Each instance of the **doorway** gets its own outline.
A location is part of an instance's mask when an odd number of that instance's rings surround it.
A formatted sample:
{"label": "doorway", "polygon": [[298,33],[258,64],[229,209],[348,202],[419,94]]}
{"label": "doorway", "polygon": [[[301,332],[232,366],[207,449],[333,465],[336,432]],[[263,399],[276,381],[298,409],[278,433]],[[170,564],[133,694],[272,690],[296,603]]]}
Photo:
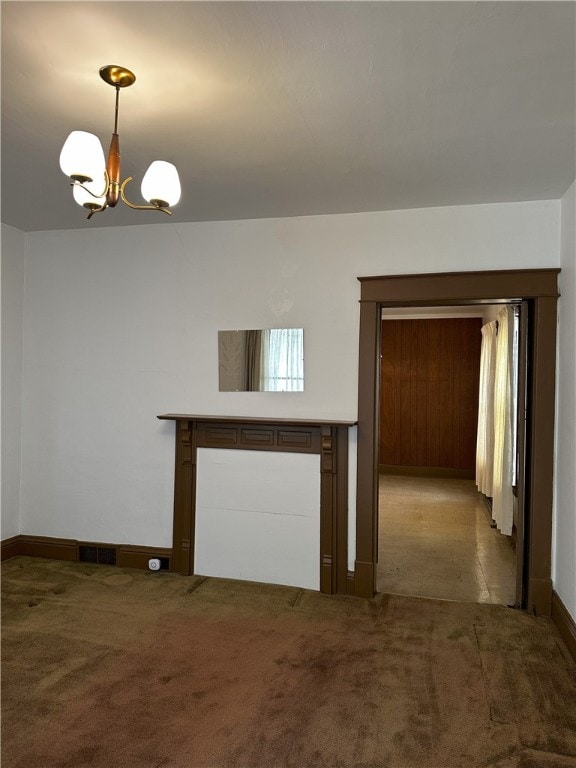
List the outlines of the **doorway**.
{"label": "doorway", "polygon": [[[516,522],[506,536],[492,518],[491,491],[481,482],[485,495],[477,489],[476,477],[482,325],[496,334],[498,314],[506,304],[475,306],[383,308],[381,327],[379,409],[379,466],[377,591],[420,597],[511,605],[516,603]],[[517,363],[518,355],[510,348],[510,367]],[[507,405],[512,417],[516,399],[514,395]],[[516,516],[518,495],[511,498]]]}
{"label": "doorway", "polygon": [[559,269],[446,273],[359,278],[361,286],[358,434],[358,459],[356,525],[356,555],[354,575],[354,594],[370,598],[375,593],[378,556],[378,398],[379,372],[377,362],[380,343],[380,317],[382,307],[464,305],[480,305],[511,301],[526,301],[530,341],[527,349],[526,428],[526,494],[524,502],[522,558],[524,587],[519,597],[519,606],[539,615],[550,615],[552,594],[551,560],[556,340],[557,280]]}

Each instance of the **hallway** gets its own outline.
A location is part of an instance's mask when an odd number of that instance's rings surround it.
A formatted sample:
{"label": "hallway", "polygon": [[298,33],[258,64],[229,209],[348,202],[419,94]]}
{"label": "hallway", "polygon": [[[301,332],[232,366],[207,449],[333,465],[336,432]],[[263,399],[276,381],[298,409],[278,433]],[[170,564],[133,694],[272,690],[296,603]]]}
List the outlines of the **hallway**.
{"label": "hallway", "polygon": [[377,588],[379,592],[479,603],[513,604],[515,600],[516,555],[508,539],[490,527],[490,514],[472,480],[379,475],[379,561],[377,571]]}

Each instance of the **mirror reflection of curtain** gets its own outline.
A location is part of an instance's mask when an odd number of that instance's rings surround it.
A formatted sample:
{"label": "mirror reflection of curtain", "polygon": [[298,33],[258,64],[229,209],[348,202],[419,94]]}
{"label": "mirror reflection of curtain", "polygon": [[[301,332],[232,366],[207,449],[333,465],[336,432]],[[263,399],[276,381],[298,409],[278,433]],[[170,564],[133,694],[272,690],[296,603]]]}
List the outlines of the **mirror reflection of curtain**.
{"label": "mirror reflection of curtain", "polygon": [[245,330],[246,340],[246,363],[245,370],[246,376],[245,391],[260,391],[261,387],[262,345],[262,331],[258,330]]}
{"label": "mirror reflection of curtain", "polygon": [[514,313],[512,307],[506,307],[498,313],[498,331],[496,349],[496,362],[494,396],[494,464],[492,516],[499,530],[508,536],[512,533],[513,517],[513,465],[514,461],[513,448],[513,395],[512,391],[513,379],[513,357]]}
{"label": "mirror reflection of curtain", "polygon": [[497,322],[493,321],[484,325],[481,330],[482,338],[481,347],[478,427],[476,461],[476,484],[480,492],[491,498],[493,493],[494,437],[494,390],[496,355]]}
{"label": "mirror reflection of curtain", "polygon": [[265,391],[302,391],[304,378],[303,365],[303,335],[301,329],[268,329],[262,331],[261,356],[261,389]]}

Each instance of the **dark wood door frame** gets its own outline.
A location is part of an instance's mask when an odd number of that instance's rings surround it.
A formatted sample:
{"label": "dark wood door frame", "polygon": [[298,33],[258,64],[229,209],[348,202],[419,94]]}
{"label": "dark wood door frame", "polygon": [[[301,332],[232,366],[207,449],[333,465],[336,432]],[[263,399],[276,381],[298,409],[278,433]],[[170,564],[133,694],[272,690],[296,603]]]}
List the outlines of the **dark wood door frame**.
{"label": "dark wood door frame", "polygon": [[526,587],[525,608],[538,615],[550,616],[552,599],[551,560],[554,456],[554,427],[558,269],[532,269],[361,277],[359,361],[358,443],[356,530],[356,556],[354,578],[355,595],[371,598],[376,590],[378,490],[378,436],[380,319],[382,307],[417,306],[474,305],[526,300],[530,311],[529,319],[525,507],[525,577]]}

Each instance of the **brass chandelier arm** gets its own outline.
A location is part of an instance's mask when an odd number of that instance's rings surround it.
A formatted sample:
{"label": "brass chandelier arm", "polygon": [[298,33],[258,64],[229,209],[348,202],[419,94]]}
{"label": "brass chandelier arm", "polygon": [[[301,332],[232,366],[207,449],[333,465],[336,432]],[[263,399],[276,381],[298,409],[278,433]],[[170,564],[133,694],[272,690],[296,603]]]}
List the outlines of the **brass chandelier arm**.
{"label": "brass chandelier arm", "polygon": [[104,173],[105,177],[105,185],[103,191],[99,193],[95,193],[90,190],[86,185],[77,179],[71,182],[70,186],[72,187],[77,186],[81,187],[85,191],[93,197],[98,198],[105,197],[107,193],[109,185],[109,178],[107,173],[105,169]]}
{"label": "brass chandelier arm", "polygon": [[[72,187],[79,186],[92,197],[96,199],[104,198],[107,193],[109,185],[109,180],[107,172],[104,170],[105,178],[105,187],[101,193],[93,193],[83,182],[76,178],[71,184]],[[82,206],[90,211],[87,218],[89,220],[94,214],[105,210],[108,206],[106,200],[102,205],[86,202]]]}
{"label": "brass chandelier arm", "polygon": [[[167,206],[159,204],[142,205],[133,203],[125,196],[125,188],[128,183],[133,180],[133,177],[127,177],[122,183],[119,188],[120,196],[123,202],[129,207],[136,210],[154,210],[161,211],[171,216],[173,212],[169,210]],[[105,170],[105,187],[101,193],[94,193],[83,183],[78,180],[72,181],[71,186],[79,186],[95,199],[106,197],[111,186],[109,174]],[[91,204],[84,204],[84,207],[88,208],[90,212],[87,218],[89,219],[96,213],[103,211],[109,206],[106,201],[102,206],[98,206]]]}
{"label": "brass chandelier arm", "polygon": [[125,188],[128,183],[134,179],[130,176],[123,181],[120,187],[120,196],[123,202],[129,207],[136,210],[154,210],[161,211],[169,215],[172,215],[172,211],[170,211],[166,205],[148,205],[134,204],[128,200],[125,194]]}
{"label": "brass chandelier arm", "polygon": [[[102,205],[103,206],[93,208],[89,208],[90,211],[87,217],[88,220],[96,213],[104,211],[107,207],[106,203]],[[85,203],[83,207],[88,207]]]}

